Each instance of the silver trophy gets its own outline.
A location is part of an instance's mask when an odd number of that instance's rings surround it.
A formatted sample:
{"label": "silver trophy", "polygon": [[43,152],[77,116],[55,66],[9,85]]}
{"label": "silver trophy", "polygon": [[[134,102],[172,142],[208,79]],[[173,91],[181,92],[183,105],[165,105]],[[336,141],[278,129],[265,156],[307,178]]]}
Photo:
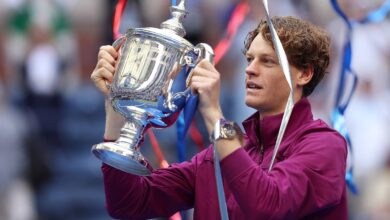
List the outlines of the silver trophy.
{"label": "silver trophy", "polygon": [[123,37],[114,42],[114,44],[123,43],[120,48],[118,61],[113,83],[110,86],[109,98],[114,109],[126,118],[126,124],[122,127],[119,139],[114,142],[106,142],[94,145],[92,149],[93,154],[105,163],[120,170],[137,175],[150,175],[151,167],[140,151],[140,145],[143,140],[143,136],[146,130],[151,127],[164,128],[173,124],[189,98],[192,96],[189,81],[192,70],[200,60],[207,59],[213,63],[214,53],[209,45],[202,43],[195,46],[183,38],[186,33],[182,24],[182,20],[188,13],[185,9],[185,0],[182,0],[178,5],[171,7],[172,18],[162,23],[160,29],[152,27],[129,29]]}

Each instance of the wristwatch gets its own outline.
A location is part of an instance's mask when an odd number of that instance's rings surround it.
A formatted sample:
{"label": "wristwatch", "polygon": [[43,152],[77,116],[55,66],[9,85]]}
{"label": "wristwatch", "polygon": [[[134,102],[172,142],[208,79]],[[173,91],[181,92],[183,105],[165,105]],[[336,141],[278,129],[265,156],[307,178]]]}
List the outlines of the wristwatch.
{"label": "wristwatch", "polygon": [[231,140],[237,137],[242,141],[243,137],[241,129],[236,123],[232,121],[228,121],[224,119],[219,119],[216,123],[212,132],[210,136],[210,141],[214,143],[218,140],[223,139]]}

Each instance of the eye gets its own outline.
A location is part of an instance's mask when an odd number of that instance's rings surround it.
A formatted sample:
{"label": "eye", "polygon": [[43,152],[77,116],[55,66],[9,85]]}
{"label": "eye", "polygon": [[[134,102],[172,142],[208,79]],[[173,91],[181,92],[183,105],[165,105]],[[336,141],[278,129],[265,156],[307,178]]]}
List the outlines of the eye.
{"label": "eye", "polygon": [[253,57],[251,57],[247,56],[246,59],[248,64],[252,62],[253,61]]}
{"label": "eye", "polygon": [[264,57],[261,59],[264,64],[271,65],[277,64],[277,61],[276,63],[275,59],[268,57]]}

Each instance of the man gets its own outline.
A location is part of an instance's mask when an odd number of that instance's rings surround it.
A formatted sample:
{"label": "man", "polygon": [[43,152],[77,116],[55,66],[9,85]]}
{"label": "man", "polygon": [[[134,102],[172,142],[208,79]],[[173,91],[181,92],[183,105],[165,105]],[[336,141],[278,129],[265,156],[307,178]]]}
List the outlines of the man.
{"label": "man", "polygon": [[[244,140],[238,130],[228,137],[215,140],[216,148],[221,160],[221,170],[224,181],[225,195],[230,219],[347,219],[346,189],[344,180],[347,152],[345,140],[335,131],[331,129],[321,120],[313,120],[311,108],[307,98],[322,79],[329,62],[329,37],[324,31],[302,20],[292,17],[274,17],[272,20],[288,56],[293,81],[295,105],[273,168],[268,172],[273,150],[285,107],[290,91],[289,85],[285,79],[272,43],[267,22],[262,20],[257,28],[249,33],[245,46],[245,52],[248,62],[245,72],[246,80],[246,104],[258,111],[242,123],[246,132]],[[161,216],[169,216],[180,210],[194,208],[194,219],[220,219],[214,173],[212,148],[210,147],[196,155],[189,161],[178,164],[173,164],[168,168],[155,170],[150,177],[133,176],[104,164],[102,168],[104,179],[108,211],[112,217],[124,219],[143,219]],[[199,94],[199,109],[210,135],[217,125],[229,123],[224,117],[219,104],[220,86],[220,75],[211,63],[203,59],[195,68],[191,81],[192,90]],[[91,77],[101,91],[108,93],[104,80],[112,81],[117,53],[112,46],[102,46],[99,55],[99,61]],[[119,130],[123,121],[107,104],[107,122],[104,139],[115,140],[119,135]]]}

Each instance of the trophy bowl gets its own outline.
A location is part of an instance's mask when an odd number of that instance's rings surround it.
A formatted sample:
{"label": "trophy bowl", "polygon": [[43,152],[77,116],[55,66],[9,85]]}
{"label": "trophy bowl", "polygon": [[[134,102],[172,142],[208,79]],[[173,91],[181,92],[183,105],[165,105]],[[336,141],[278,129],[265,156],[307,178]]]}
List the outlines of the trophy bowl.
{"label": "trophy bowl", "polygon": [[162,23],[160,28],[142,28],[128,29],[125,35],[114,42],[114,45],[121,43],[114,79],[110,87],[109,100],[115,110],[125,117],[126,121],[120,132],[120,137],[114,142],[106,142],[94,145],[91,152],[106,164],[128,173],[144,176],[151,174],[151,167],[149,163],[140,152],[140,146],[143,141],[143,135],[149,127],[164,128],[173,124],[188,100],[192,96],[189,81],[193,69],[200,60],[207,59],[212,63],[214,55],[212,48],[208,45],[203,43],[194,46],[184,38],[185,32],[181,22],[187,13],[184,0],[177,6],[171,7],[172,18]]}

